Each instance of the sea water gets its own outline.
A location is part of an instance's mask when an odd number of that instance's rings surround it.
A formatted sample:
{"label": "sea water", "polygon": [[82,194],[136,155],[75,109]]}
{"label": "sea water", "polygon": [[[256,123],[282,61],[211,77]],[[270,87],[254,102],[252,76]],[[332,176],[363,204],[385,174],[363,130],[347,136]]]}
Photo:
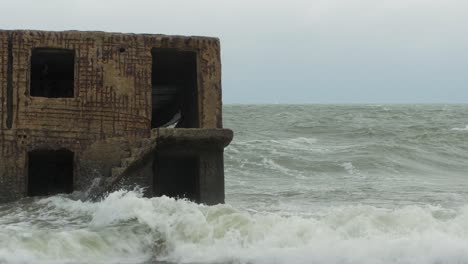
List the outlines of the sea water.
{"label": "sea water", "polygon": [[226,205],[207,206],[166,197],[142,198],[142,189],[122,190],[110,194],[98,202],[84,201],[79,193],[38,198],[28,198],[12,203],[0,205],[0,263],[368,263],[468,263],[468,105],[229,105],[224,107],[224,126],[235,130],[235,138],[225,152]]}

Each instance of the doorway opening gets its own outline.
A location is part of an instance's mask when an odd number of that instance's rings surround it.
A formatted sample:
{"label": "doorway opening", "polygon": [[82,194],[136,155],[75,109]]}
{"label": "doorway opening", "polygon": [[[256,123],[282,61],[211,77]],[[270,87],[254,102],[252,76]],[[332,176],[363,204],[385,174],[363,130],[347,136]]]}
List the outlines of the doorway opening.
{"label": "doorway opening", "polygon": [[185,198],[197,202],[199,199],[199,156],[183,155],[170,155],[162,153],[158,153],[155,157],[153,165],[153,191],[156,196],[160,196],[164,195],[177,198]]}
{"label": "doorway opening", "polygon": [[28,153],[28,196],[41,196],[52,195],[60,193],[71,193],[73,190],[73,167],[74,153],[66,149],[54,150],[35,150]]}
{"label": "doorway opening", "polygon": [[183,51],[175,49],[159,48],[152,49],[152,105],[151,128],[165,127],[194,128],[198,127],[198,89],[197,66],[197,53],[192,51]]}

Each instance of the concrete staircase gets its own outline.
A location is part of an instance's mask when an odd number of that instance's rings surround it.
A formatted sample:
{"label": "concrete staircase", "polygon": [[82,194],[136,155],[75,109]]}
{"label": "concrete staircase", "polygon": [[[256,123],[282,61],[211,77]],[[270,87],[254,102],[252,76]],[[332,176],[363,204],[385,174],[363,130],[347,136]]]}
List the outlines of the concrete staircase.
{"label": "concrete staircase", "polygon": [[[182,147],[183,152],[201,150],[216,149],[219,151],[229,144],[233,136],[232,131],[227,129],[214,129],[170,128],[161,128],[159,129],[152,129],[150,137],[133,142],[128,145],[129,155],[122,158],[119,166],[111,169],[111,175],[102,181],[99,188],[94,193],[98,196],[104,193],[113,191],[126,186],[135,186],[148,187],[152,186],[153,164],[153,156],[161,149],[173,149]],[[219,167],[213,165],[208,168],[215,170]],[[223,175],[222,171],[216,172]]]}
{"label": "concrete staircase", "polygon": [[88,188],[86,196],[91,199],[98,199],[102,198],[104,194],[125,186],[125,179],[130,178],[126,176],[131,176],[132,180],[134,175],[131,175],[134,170],[130,170],[142,163],[143,157],[148,151],[156,140],[155,136],[150,137],[131,142],[125,142],[123,148],[127,154],[123,155],[120,161],[120,166],[111,168],[110,174],[106,177],[97,177]]}
{"label": "concrete staircase", "polygon": [[148,139],[143,139],[136,142],[134,148],[133,146],[130,150],[130,156],[125,158],[121,159],[121,163],[119,167],[116,167],[112,168],[111,173],[111,179],[114,178],[118,178],[134,161],[139,159],[141,155],[145,148],[150,144],[153,139],[151,138],[146,138]]}
{"label": "concrete staircase", "polygon": [[157,139],[155,135],[149,138],[145,138],[135,142],[130,149],[130,156],[121,159],[120,166],[112,168],[110,177],[106,181],[106,189],[112,188],[120,185],[124,184],[123,179],[136,167],[141,164],[145,157],[146,156],[153,151],[156,144]]}

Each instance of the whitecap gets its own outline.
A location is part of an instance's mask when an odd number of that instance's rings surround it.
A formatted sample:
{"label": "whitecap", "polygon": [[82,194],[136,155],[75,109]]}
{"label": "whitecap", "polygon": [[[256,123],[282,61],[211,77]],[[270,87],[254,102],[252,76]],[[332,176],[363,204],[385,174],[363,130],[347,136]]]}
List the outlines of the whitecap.
{"label": "whitecap", "polygon": [[351,175],[353,175],[357,173],[358,171],[353,165],[351,162],[345,162],[340,165]]}
{"label": "whitecap", "polygon": [[468,131],[468,125],[467,125],[463,128],[453,128],[450,130],[455,131]]}

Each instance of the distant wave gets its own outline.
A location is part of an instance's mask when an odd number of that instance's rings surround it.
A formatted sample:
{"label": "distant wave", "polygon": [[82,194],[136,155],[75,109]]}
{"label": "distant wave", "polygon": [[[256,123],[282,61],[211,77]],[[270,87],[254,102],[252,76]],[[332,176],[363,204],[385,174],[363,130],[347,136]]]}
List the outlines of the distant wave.
{"label": "distant wave", "polygon": [[463,128],[453,128],[450,130],[457,131],[468,131],[468,125],[467,125]]}
{"label": "distant wave", "polygon": [[355,168],[351,162],[345,162],[340,165],[351,175],[353,175],[359,173],[359,171]]}
{"label": "distant wave", "polygon": [[314,144],[317,143],[317,139],[315,138],[301,137],[295,137],[297,138],[275,139],[256,139],[244,141],[236,141],[233,143],[242,145],[249,144],[265,144],[269,145],[274,144],[278,145],[285,146],[292,148],[296,147],[303,148]]}

